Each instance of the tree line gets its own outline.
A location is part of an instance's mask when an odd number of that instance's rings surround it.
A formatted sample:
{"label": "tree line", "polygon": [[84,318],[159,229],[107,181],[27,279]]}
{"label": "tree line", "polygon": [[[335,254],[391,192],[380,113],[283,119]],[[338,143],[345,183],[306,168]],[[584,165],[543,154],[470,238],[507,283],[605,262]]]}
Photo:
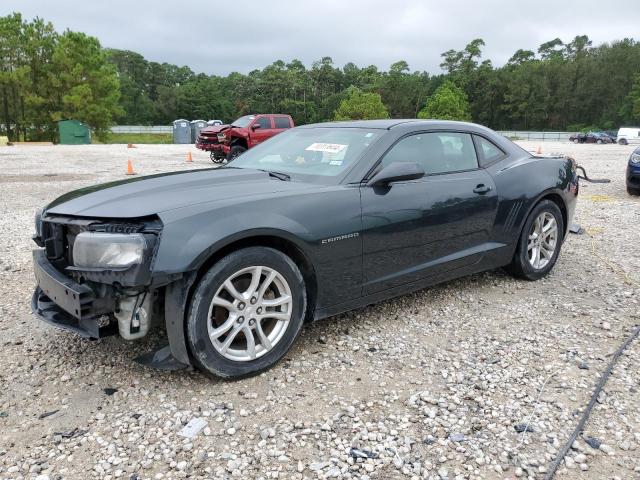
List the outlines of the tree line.
{"label": "tree line", "polygon": [[482,56],[483,39],[474,39],[461,50],[448,50],[442,54],[441,72],[437,74],[412,70],[406,61],[400,59],[383,71],[373,65],[362,67],[350,62],[339,68],[330,57],[324,57],[307,66],[298,60],[278,61],[245,74],[235,72],[225,76],[195,73],[189,67],[149,61],[136,52],[103,48],[97,39],[78,32],[57,32],[51,23],[38,18],[26,22],[18,12],[0,18],[0,129],[12,139],[55,139],[58,120],[72,118],[86,122],[100,138],[107,136],[109,127],[115,124],[145,125],[168,124],[179,118],[229,121],[248,113],[288,113],[299,124],[354,118],[442,118],[474,121],[496,129],[517,130],[577,130],[591,128],[610,129],[640,121],[640,43],[628,38],[595,46],[585,34],[565,43],[559,38],[544,43],[535,51],[518,49],[504,66],[496,67]]}

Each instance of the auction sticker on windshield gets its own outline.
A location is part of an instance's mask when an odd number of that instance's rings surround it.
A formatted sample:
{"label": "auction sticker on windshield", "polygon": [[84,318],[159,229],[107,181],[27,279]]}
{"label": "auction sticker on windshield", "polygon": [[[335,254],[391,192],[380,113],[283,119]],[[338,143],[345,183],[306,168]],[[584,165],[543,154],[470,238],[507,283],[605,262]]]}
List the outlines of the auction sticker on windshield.
{"label": "auction sticker on windshield", "polygon": [[304,150],[311,151],[323,152],[332,153],[336,153],[340,152],[348,146],[343,144],[319,143],[314,143],[310,145]]}

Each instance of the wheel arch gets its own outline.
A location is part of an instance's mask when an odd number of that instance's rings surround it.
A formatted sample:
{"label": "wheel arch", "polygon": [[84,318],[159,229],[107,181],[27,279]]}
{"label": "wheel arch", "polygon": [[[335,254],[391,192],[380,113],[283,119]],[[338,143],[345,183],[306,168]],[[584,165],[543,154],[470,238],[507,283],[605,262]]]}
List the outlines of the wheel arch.
{"label": "wheel arch", "polygon": [[313,318],[317,298],[318,286],[316,272],[310,257],[299,244],[284,234],[279,234],[275,232],[254,232],[244,236],[231,238],[216,244],[203,254],[195,270],[195,277],[188,294],[185,312],[188,310],[194,290],[200,280],[215,263],[230,253],[248,247],[268,247],[277,250],[291,258],[300,270],[304,280],[307,297],[307,310],[305,314],[305,321]]}
{"label": "wheel arch", "polygon": [[536,201],[533,206],[532,209],[539,203],[544,200],[549,200],[553,202],[557,205],[561,212],[563,221],[563,239],[565,238],[569,230],[568,219],[568,214],[567,207],[564,200],[561,195],[556,192],[548,192]]}
{"label": "wheel arch", "polygon": [[248,142],[246,138],[238,136],[234,136],[230,141],[230,145],[231,147],[236,146],[241,146],[248,149]]}
{"label": "wheel arch", "polygon": [[537,205],[544,200],[549,200],[555,203],[559,208],[561,212],[563,220],[563,239],[565,238],[569,230],[568,221],[568,212],[566,204],[561,194],[557,191],[553,189],[550,189],[539,195],[531,204],[526,213],[522,218],[519,231],[521,233],[530,214]]}

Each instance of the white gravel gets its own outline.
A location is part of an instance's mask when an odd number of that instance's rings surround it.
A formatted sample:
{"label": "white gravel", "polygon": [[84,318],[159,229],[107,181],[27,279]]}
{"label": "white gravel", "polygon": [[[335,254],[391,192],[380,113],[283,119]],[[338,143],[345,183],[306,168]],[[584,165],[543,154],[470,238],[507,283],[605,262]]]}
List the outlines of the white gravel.
{"label": "white gravel", "polygon": [[[570,235],[552,275],[535,283],[517,281],[499,271],[469,277],[307,326],[286,359],[263,375],[239,381],[216,381],[191,370],[169,373],[145,369],[131,360],[163,342],[158,335],[131,345],[115,337],[93,342],[44,326],[30,314],[29,302],[34,284],[30,261],[33,211],[68,190],[124,177],[128,156],[140,174],[212,166],[207,155],[188,146],[152,146],[0,147],[0,342],[0,479],[103,479],[236,478],[485,479],[540,478],[576,423],[610,355],[638,323],[638,300],[640,296],[640,199],[626,195],[623,172],[632,147],[542,143],[543,153],[560,152],[573,155],[592,177],[611,177],[611,184],[582,184],[576,219],[590,235]],[[640,472],[639,344],[637,340],[621,358],[584,431],[557,474],[559,478],[639,478]],[[179,434],[192,419],[204,419],[207,425],[192,439]],[[187,151],[192,151],[194,163],[185,163]],[[523,143],[524,148],[535,150],[539,144]]]}

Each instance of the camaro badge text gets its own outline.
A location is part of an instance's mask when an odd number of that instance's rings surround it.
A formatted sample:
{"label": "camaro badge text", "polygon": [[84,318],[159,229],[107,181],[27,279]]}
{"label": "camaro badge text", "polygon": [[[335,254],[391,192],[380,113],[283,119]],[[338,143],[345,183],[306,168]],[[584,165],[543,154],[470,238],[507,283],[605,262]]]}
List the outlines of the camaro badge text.
{"label": "camaro badge text", "polygon": [[355,232],[353,233],[347,234],[329,238],[321,240],[321,243],[324,244],[332,243],[338,241],[347,239],[352,238],[359,237],[359,232]]}

